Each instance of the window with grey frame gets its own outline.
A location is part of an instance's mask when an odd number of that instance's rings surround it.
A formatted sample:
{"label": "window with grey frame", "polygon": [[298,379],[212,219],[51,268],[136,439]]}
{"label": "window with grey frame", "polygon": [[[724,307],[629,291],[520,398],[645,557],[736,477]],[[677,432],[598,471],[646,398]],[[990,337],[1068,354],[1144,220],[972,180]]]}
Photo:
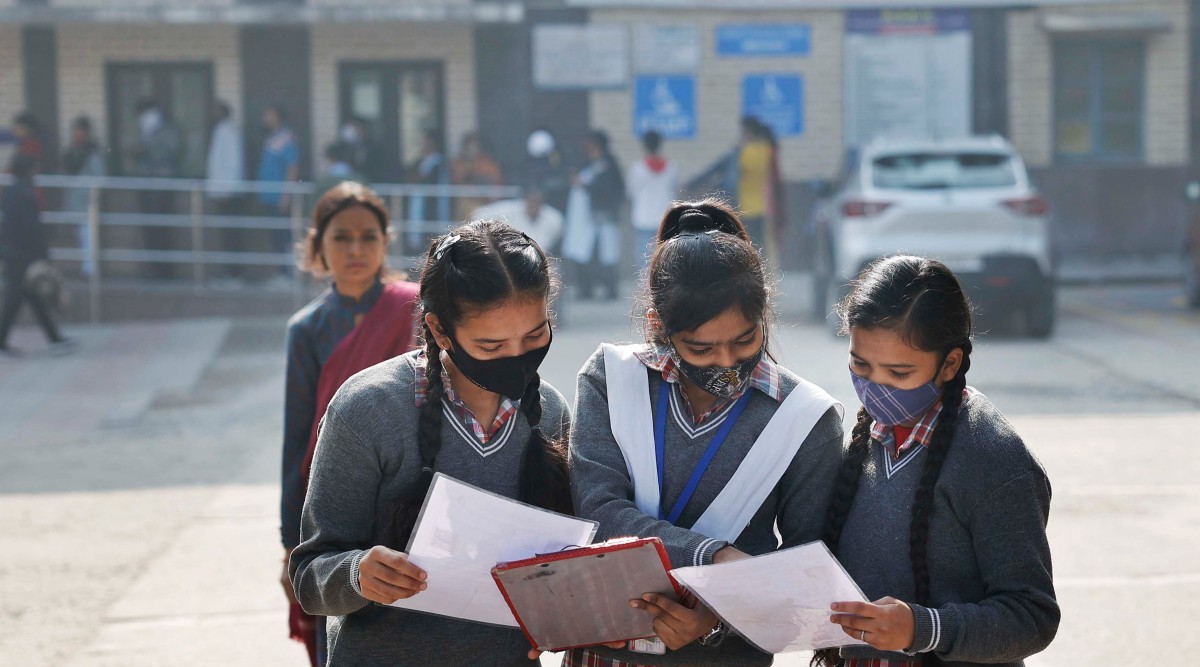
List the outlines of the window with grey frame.
{"label": "window with grey frame", "polygon": [[1059,159],[1067,160],[1128,162],[1142,159],[1144,152],[1145,96],[1145,46],[1141,41],[1063,39],[1054,45],[1054,100],[1055,154]]}

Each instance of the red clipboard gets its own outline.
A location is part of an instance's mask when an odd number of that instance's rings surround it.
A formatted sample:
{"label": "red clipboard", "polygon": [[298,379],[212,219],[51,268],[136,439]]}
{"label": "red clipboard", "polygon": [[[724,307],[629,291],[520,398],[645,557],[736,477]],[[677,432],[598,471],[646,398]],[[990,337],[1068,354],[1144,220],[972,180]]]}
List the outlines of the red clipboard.
{"label": "red clipboard", "polygon": [[592,546],[575,548],[524,560],[497,564],[492,570],[493,578],[530,644],[539,650],[553,652],[621,640],[641,639],[654,636],[651,618],[645,611],[629,607],[629,601],[650,592],[672,595],[677,601],[684,591],[670,574],[670,563],[660,538],[624,538]]}

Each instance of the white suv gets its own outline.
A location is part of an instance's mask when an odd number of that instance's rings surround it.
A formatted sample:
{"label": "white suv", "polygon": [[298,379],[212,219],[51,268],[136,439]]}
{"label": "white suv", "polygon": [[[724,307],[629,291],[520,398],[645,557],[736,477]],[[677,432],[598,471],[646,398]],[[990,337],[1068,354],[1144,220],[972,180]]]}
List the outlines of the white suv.
{"label": "white suv", "polygon": [[847,159],[839,182],[827,186],[814,211],[816,242],[814,261],[814,315],[822,320],[865,266],[882,256],[910,254],[940,259],[957,273],[978,311],[990,319],[1016,314],[1024,319],[1026,331],[1041,338],[1051,334],[1054,326],[1054,265],[1047,204],[1033,189],[1023,163],[1010,144],[997,136],[948,140],[877,140]]}

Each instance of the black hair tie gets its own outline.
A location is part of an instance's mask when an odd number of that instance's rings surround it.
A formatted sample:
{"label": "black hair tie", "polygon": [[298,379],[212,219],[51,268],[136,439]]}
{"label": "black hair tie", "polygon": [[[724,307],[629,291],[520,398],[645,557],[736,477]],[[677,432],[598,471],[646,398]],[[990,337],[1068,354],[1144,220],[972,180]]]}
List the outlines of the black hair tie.
{"label": "black hair tie", "polygon": [[679,235],[697,235],[719,231],[717,223],[711,215],[699,209],[692,208],[684,211],[680,217],[678,224],[679,226]]}

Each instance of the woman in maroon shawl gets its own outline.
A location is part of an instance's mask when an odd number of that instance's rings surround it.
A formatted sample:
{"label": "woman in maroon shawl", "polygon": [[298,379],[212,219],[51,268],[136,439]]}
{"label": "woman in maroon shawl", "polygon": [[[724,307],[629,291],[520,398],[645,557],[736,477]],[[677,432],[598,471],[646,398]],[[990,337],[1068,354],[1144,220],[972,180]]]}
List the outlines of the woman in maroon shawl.
{"label": "woman in maroon shawl", "polygon": [[388,214],[383,202],[366,186],[345,181],[324,194],[315,206],[312,227],[300,248],[303,267],[314,275],[333,279],[330,288],[290,318],[287,333],[287,370],[282,468],[281,533],[285,556],[280,580],[291,603],[289,621],[291,637],[306,644],[313,667],[325,664],[325,619],[306,615],[297,604],[286,567],[291,551],[300,541],[300,519],[318,427],[332,396],[347,378],[362,370],[415,348],[415,320],[418,286],[403,280],[387,280],[385,263],[388,235]]}

